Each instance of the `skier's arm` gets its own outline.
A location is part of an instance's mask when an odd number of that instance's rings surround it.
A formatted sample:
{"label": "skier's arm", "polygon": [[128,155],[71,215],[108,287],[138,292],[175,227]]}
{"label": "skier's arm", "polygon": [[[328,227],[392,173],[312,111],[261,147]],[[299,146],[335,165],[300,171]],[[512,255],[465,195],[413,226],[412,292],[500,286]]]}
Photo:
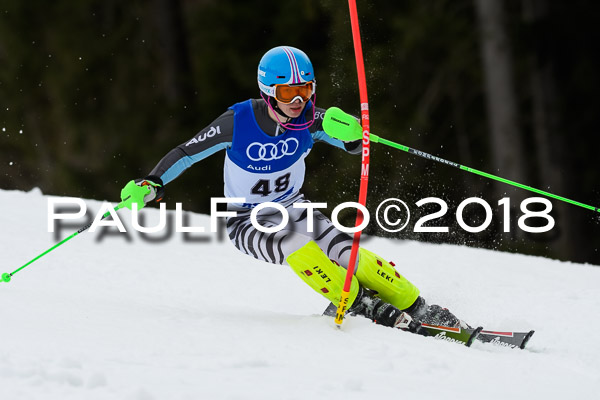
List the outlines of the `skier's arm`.
{"label": "skier's arm", "polygon": [[149,175],[150,177],[159,178],[160,182],[165,185],[176,178],[192,165],[221,150],[225,149],[231,145],[233,134],[233,110],[228,110],[192,138],[173,149],[156,165]]}
{"label": "skier's arm", "polygon": [[231,143],[233,135],[233,110],[228,110],[192,138],[173,149],[163,158],[145,178],[130,181],[123,189],[121,193],[121,198],[125,207],[130,208],[134,202],[141,208],[151,201],[160,201],[164,194],[164,186],[177,177],[193,164],[220,150],[228,147]]}
{"label": "skier's arm", "polygon": [[[324,142],[346,151],[351,154],[359,154],[362,150],[361,140],[351,141],[346,142],[329,136],[324,130],[322,126],[323,120],[326,110],[321,108],[317,107],[315,111],[315,120],[313,124],[309,129],[315,142]],[[311,110],[307,110],[307,112],[311,112]]]}

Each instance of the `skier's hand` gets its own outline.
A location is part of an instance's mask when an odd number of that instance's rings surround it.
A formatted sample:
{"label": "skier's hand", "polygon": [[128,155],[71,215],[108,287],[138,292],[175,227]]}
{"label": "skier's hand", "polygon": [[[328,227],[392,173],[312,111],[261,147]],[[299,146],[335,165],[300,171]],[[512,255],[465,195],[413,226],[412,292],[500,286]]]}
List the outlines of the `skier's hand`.
{"label": "skier's hand", "polygon": [[351,115],[344,112],[340,109],[336,107],[331,107],[325,113],[323,121],[323,129],[329,136],[346,142],[361,140],[363,135],[361,126],[357,119]]}
{"label": "skier's hand", "polygon": [[152,201],[160,202],[164,194],[164,187],[160,178],[154,176],[150,176],[143,179],[138,179],[130,181],[122,190],[121,193],[122,206],[131,209],[134,203],[138,205],[138,210],[143,208],[147,204]]}

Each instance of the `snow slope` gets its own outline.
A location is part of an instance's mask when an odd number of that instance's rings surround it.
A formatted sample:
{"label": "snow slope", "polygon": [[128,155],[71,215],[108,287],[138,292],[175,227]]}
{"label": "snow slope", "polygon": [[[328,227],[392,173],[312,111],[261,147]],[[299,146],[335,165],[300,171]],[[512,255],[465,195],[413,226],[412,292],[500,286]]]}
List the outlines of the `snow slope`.
{"label": "snow slope", "polygon": [[[375,239],[367,240],[366,247],[396,262],[398,269],[419,286],[424,297],[448,307],[465,320],[493,329],[536,329],[527,351],[513,350],[475,343],[471,349],[378,326],[360,318],[348,318],[340,332],[329,318],[318,316],[327,303],[285,267],[264,264],[236,251],[230,243],[205,234],[209,242],[186,243],[179,234],[160,244],[147,243],[134,231],[129,242],[118,236],[106,236],[98,243],[98,233],[85,232],[15,275],[11,283],[0,283],[0,399],[294,399],[433,398],[530,399],[596,398],[600,389],[599,291],[600,271],[599,267],[455,246]],[[31,192],[1,191],[0,272],[11,272],[55,243],[47,228],[47,197],[36,190]],[[208,216],[192,215],[191,224],[208,226]],[[158,219],[158,209],[145,210],[150,225]],[[129,210],[119,212],[128,227]],[[88,200],[88,206],[97,210],[102,203]]]}

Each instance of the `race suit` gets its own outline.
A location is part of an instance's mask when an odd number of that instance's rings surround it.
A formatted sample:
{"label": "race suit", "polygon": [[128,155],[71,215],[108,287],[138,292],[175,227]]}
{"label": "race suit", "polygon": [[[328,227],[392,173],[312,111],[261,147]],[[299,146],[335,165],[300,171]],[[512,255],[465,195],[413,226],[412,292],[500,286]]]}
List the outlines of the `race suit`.
{"label": "race suit", "polygon": [[[302,130],[286,130],[268,116],[268,104],[263,99],[251,99],[234,105],[191,139],[173,149],[157,165],[149,175],[159,177],[165,186],[192,165],[221,150],[225,150],[224,175],[224,193],[227,198],[245,198],[244,202],[230,203],[229,209],[237,212],[237,216],[227,218],[227,230],[231,241],[240,251],[253,257],[273,264],[285,264],[287,256],[311,241],[315,241],[328,257],[343,266],[348,266],[352,238],[334,227],[331,221],[319,211],[293,207],[293,203],[309,203],[301,193],[305,175],[305,160],[315,142],[323,142],[354,154],[359,154],[362,150],[361,141],[345,142],[329,137],[322,128],[324,109],[314,108],[315,121],[310,127]],[[289,216],[289,223],[278,232],[266,233],[260,231],[250,222],[250,214],[254,206],[266,202],[275,202],[285,207]],[[272,208],[264,208],[258,213],[256,221],[266,228],[279,226],[283,217],[281,212]],[[287,123],[302,124],[313,117],[313,104],[309,101],[300,116]],[[313,223],[312,231],[308,226],[311,219]]]}

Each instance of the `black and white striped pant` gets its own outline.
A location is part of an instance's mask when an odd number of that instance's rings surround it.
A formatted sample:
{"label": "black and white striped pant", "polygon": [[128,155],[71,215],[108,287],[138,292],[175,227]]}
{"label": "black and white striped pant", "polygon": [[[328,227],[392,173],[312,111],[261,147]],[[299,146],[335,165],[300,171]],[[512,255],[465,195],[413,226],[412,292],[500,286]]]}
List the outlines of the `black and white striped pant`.
{"label": "black and white striped pant", "polygon": [[[339,231],[328,218],[316,209],[310,210],[299,208],[293,208],[293,203],[310,203],[301,195],[297,195],[288,205],[284,205],[289,215],[289,220],[287,225],[277,232],[271,233],[265,233],[256,229],[251,222],[250,215],[252,210],[238,211],[237,217],[229,217],[227,221],[227,230],[231,241],[242,252],[260,260],[275,264],[286,264],[286,258],[292,253],[302,247],[310,241],[315,241],[327,257],[337,262],[344,267],[348,265],[352,243],[352,238],[349,234]],[[281,212],[273,208],[266,208],[259,211],[257,215],[257,221],[262,227],[269,228],[277,226],[284,220]],[[313,214],[313,232],[308,232],[308,211]]]}

